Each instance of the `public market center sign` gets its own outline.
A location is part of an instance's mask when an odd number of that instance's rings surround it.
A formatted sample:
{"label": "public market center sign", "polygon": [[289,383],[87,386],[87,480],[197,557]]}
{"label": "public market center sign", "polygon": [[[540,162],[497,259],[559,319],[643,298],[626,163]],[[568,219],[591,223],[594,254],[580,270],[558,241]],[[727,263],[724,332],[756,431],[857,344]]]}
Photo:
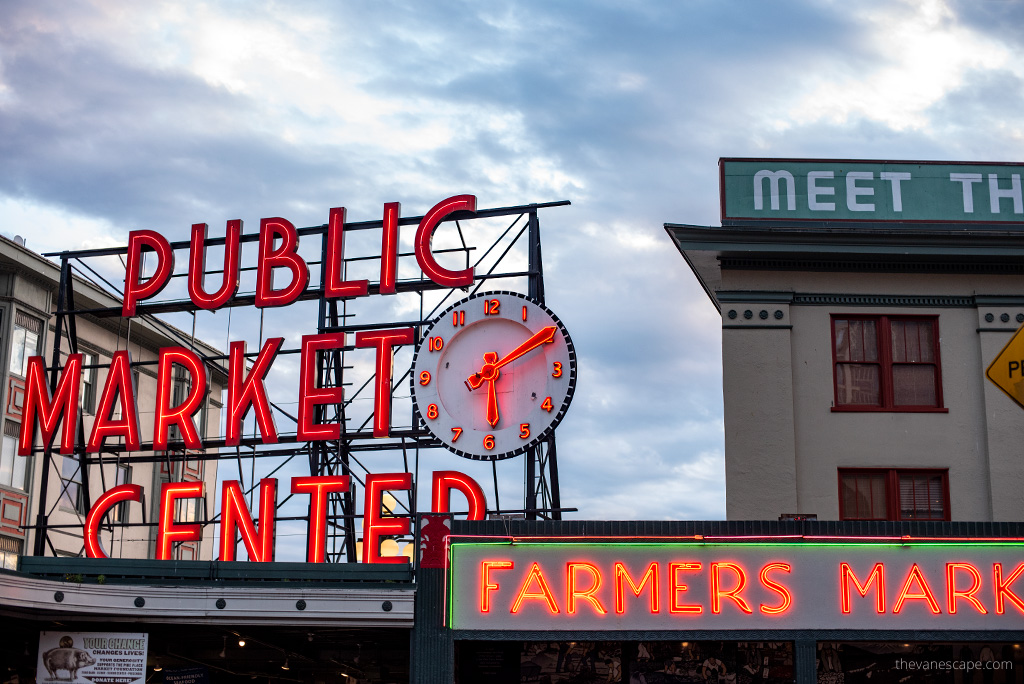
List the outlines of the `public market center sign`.
{"label": "public market center sign", "polygon": [[1021,180],[1024,165],[980,162],[945,162],[849,160],[757,159],[722,158],[720,162],[721,218],[723,224],[742,222],[895,222],[941,224],[1024,224],[1024,197]]}

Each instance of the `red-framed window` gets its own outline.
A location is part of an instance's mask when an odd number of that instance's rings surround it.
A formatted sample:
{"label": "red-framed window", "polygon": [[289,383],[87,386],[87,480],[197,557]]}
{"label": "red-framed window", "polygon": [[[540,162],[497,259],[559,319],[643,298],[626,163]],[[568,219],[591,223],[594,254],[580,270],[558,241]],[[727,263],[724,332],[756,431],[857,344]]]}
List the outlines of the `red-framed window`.
{"label": "red-framed window", "polygon": [[839,511],[841,520],[950,520],[950,501],[947,469],[847,468],[842,468],[838,470],[839,490]]}
{"label": "red-framed window", "polygon": [[906,411],[910,412],[947,411],[943,406],[938,326],[938,319],[934,316],[905,316],[832,314],[832,336],[834,395],[833,411]]}

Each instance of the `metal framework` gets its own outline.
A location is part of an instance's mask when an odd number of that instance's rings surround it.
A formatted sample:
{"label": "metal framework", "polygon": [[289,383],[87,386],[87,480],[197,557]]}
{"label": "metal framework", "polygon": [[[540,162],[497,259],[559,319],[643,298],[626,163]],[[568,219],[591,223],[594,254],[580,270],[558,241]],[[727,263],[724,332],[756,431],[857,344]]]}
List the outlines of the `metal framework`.
{"label": "metal framework", "polygon": [[[249,497],[258,488],[257,459],[271,457],[284,460],[264,478],[300,457],[306,458],[310,475],[350,475],[354,484],[361,487],[368,469],[363,461],[368,452],[392,451],[401,455],[406,471],[418,470],[421,451],[443,449],[411,409],[407,424],[392,428],[390,438],[376,440],[368,426],[373,418],[352,408],[373,391],[373,377],[359,377],[346,357],[352,346],[318,355],[319,387],[345,387],[343,403],[319,406],[316,421],[341,423],[341,438],[335,441],[298,442],[293,430],[281,430],[278,445],[262,446],[253,427],[237,447],[226,447],[223,435],[204,440],[204,453],[186,452],[183,442],[170,442],[168,451],[154,452],[151,443],[144,443],[139,451],[130,452],[110,443],[99,454],[86,454],[83,421],[79,420],[75,451],[85,509],[89,508],[90,465],[166,462],[168,472],[174,474],[173,464],[188,460],[236,460],[243,479],[243,489]],[[525,289],[526,294],[544,304],[544,289],[539,210],[570,204],[566,201],[488,209],[452,215],[444,222],[454,226],[458,247],[434,250],[475,267],[475,281],[468,293],[474,293],[499,280],[501,289]],[[108,257],[123,258],[128,247],[57,252],[45,255],[60,259],[60,274],[49,375],[50,391],[55,391],[61,371],[62,340],[73,354],[78,351],[77,317],[120,318],[121,306],[78,308],[75,303],[75,280],[83,278],[119,300],[122,289],[90,264],[90,260]],[[317,334],[414,326],[417,345],[424,330],[447,305],[467,294],[460,289],[445,289],[422,276],[399,278],[397,292],[411,294],[419,300],[416,320],[360,322],[356,300],[324,299],[323,268],[317,286],[307,287],[298,301],[317,301]],[[561,506],[554,434],[525,454],[523,507],[513,510],[500,508],[497,468],[495,464],[492,514],[509,514],[527,519],[561,520]],[[201,311],[188,298],[149,301],[139,304],[137,314],[169,337],[197,351],[209,369],[226,375],[227,355],[201,354],[196,350],[195,315]],[[355,562],[358,512],[353,491],[329,498],[327,562]],[[45,459],[38,491],[34,555],[56,554],[49,536],[62,525],[50,524],[47,494],[53,476],[66,494],[68,484],[55,468],[51,442],[35,450]],[[193,324],[191,336],[159,319],[156,314],[191,314]],[[472,243],[473,231],[465,230],[479,221],[490,221],[490,233],[499,233],[482,246]],[[344,272],[361,269],[380,255],[345,255]],[[323,255],[327,248],[327,225],[298,229],[297,234],[321,239]],[[346,234],[383,228],[383,220],[345,223]],[[411,367],[397,366],[392,392],[410,384]],[[253,292],[239,292],[224,308],[253,307]],[[416,513],[415,482],[406,502],[397,502],[402,515]],[[280,405],[271,401],[275,414],[295,426],[297,418]],[[418,225],[422,217],[400,218],[399,226]],[[174,252],[191,248],[188,240],[170,243]],[[131,343],[131,318],[124,325],[124,345]],[[218,516],[207,516],[201,523],[205,529],[219,521]],[[242,244],[258,241],[258,234],[242,234]],[[207,246],[225,245],[225,238],[208,238]],[[300,348],[282,348],[278,355],[297,354]],[[156,525],[145,521],[119,524],[130,527]],[[368,294],[379,295],[379,287],[371,282]],[[242,262],[242,275],[257,269]],[[244,479],[246,460],[251,474],[248,483]],[[399,253],[400,265],[413,254]],[[261,312],[259,341],[263,343],[263,320]],[[224,272],[220,268],[205,271],[216,276]],[[188,273],[176,272],[170,278],[184,278]],[[157,363],[133,360],[133,366]],[[256,358],[259,348],[245,355]],[[309,267],[323,262],[307,260]],[[524,259],[527,267],[514,267]],[[483,255],[472,259],[479,248]],[[305,519],[301,516],[277,520]]]}

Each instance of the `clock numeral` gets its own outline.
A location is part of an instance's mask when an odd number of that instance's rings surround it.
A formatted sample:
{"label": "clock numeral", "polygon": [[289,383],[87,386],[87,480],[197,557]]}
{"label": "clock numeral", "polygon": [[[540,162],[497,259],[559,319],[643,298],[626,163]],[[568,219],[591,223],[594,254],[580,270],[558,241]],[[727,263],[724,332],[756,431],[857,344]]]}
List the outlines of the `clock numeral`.
{"label": "clock numeral", "polygon": [[553,409],[552,401],[550,396],[548,396],[541,405],[542,409],[550,413]]}
{"label": "clock numeral", "polygon": [[453,443],[457,442],[463,432],[463,428],[459,427],[454,427],[450,429],[453,433],[452,442]]}
{"label": "clock numeral", "polygon": [[529,423],[520,424],[520,435],[519,435],[521,439],[525,439],[529,438],[530,434],[530,427]]}
{"label": "clock numeral", "polygon": [[527,313],[528,311],[527,306],[524,305],[522,308],[522,319],[524,322],[527,321]]}
{"label": "clock numeral", "polygon": [[427,406],[427,417],[432,420],[437,418],[439,414],[437,404],[432,403]]}
{"label": "clock numeral", "polygon": [[444,345],[444,341],[442,337],[438,336],[431,336],[428,340],[428,350],[432,352],[438,351],[442,350]]}
{"label": "clock numeral", "polygon": [[500,301],[497,299],[487,299],[483,301],[485,306],[484,311],[484,315],[499,315]]}
{"label": "clock numeral", "polygon": [[552,377],[557,378],[562,376],[562,362],[553,362],[553,368]]}
{"label": "clock numeral", "polygon": [[495,448],[495,439],[493,435],[487,435],[483,440],[483,445],[485,449],[492,450]]}
{"label": "clock numeral", "polygon": [[419,375],[419,385],[425,386],[429,384],[431,380],[431,375],[429,371],[423,370]]}
{"label": "clock numeral", "polygon": [[454,327],[465,326],[465,311],[453,311],[452,316],[452,323]]}

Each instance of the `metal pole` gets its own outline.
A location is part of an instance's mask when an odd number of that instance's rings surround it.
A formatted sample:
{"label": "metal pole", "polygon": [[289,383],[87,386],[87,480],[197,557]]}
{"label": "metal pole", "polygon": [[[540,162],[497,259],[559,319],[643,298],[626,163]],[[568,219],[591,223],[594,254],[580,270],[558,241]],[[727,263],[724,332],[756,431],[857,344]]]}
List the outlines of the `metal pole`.
{"label": "metal pole", "polygon": [[[542,462],[538,479],[536,469],[540,455],[538,446],[527,451],[527,491],[525,507],[528,511],[527,519],[536,519],[537,499],[538,490],[543,491],[546,478],[551,497],[552,519],[561,520],[559,487],[558,482],[555,437],[553,433],[547,440],[547,473],[544,472],[544,466]],[[543,268],[539,220],[536,208],[529,213],[528,252],[529,264],[528,295],[541,304],[545,303]]]}
{"label": "metal pole", "polygon": [[[52,438],[44,446],[42,476],[39,493],[33,555],[40,556],[45,555],[46,542],[48,534],[47,529],[46,501],[48,490],[48,484],[52,462]],[[55,329],[53,344],[50,380],[50,390],[51,396],[55,392],[58,381],[58,368],[60,361],[60,343],[63,332],[66,286],[69,269],[68,257],[66,252],[61,254],[61,271],[58,290]],[[23,429],[30,429],[34,431],[34,426],[24,426]],[[53,437],[57,436],[55,431]]]}

